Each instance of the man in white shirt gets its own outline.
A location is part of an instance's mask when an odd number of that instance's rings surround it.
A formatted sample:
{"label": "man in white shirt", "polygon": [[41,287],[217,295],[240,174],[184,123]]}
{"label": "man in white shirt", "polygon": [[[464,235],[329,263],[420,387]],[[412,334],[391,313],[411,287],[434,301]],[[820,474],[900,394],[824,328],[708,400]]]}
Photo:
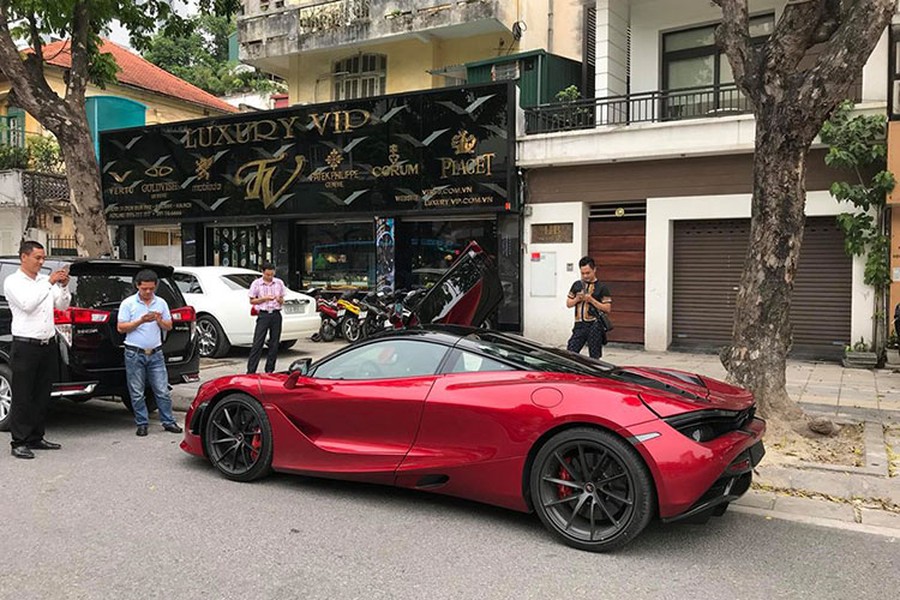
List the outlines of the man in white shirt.
{"label": "man in white shirt", "polygon": [[67,288],[69,277],[67,269],[60,269],[47,275],[40,272],[46,256],[43,246],[36,241],[24,241],[20,247],[20,269],[4,280],[4,293],[12,314],[12,341],[11,352],[12,380],[11,388],[12,398],[9,420],[11,436],[12,456],[24,459],[34,458],[33,450],[58,450],[61,445],[44,440],[44,423],[52,385],[58,378],[58,350],[54,320],[54,309],[67,309],[72,298]]}

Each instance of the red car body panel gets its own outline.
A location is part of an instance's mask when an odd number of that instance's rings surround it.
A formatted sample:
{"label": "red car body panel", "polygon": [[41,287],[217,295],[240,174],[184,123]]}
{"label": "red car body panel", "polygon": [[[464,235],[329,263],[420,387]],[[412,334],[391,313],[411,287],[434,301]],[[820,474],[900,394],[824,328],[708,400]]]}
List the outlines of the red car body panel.
{"label": "red car body panel", "polygon": [[[765,423],[756,418],[746,428],[700,443],[673,429],[654,413],[660,407],[673,411],[686,399],[626,382],[560,373],[509,371],[503,372],[454,374],[373,381],[329,381],[327,385],[302,376],[293,390],[284,387],[288,374],[232,376],[203,385],[185,419],[190,424],[199,405],[212,402],[229,392],[242,391],[262,401],[272,427],[274,443],[273,469],[280,471],[400,486],[431,491],[523,511],[530,510],[526,482],[529,458],[542,438],[563,427],[581,423],[605,428],[632,442],[649,469],[656,487],[659,517],[668,518],[686,512],[725,471],[733,461],[763,438]],[[710,386],[711,406],[738,410],[748,405],[742,389],[732,400],[726,399],[724,384]],[[187,429],[182,448],[193,455],[206,456],[199,435]],[[648,374],[653,370],[629,368],[628,372]],[[635,437],[647,434],[653,439],[637,442]],[[427,478],[440,474],[437,484]]]}

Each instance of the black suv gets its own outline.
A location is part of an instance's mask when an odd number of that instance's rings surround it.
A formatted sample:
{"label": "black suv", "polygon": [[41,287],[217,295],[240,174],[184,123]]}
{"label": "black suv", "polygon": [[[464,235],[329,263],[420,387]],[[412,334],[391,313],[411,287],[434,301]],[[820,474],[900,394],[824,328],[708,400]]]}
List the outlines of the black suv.
{"label": "black suv", "polygon": [[[55,319],[60,360],[60,380],[54,384],[52,395],[80,402],[99,396],[119,396],[130,411],[131,405],[125,379],[123,337],[117,330],[117,315],[121,301],[136,292],[132,279],[141,269],[152,269],[160,278],[156,293],[168,303],[173,320],[173,329],[166,335],[163,346],[170,384],[195,381],[199,378],[199,354],[194,309],[188,305],[172,278],[173,268],[163,265],[126,261],[99,259],[59,259],[50,257],[45,261],[42,272],[46,274],[65,266],[69,266],[71,301],[70,308],[64,311],[55,310]],[[10,380],[11,314],[7,300],[3,295],[3,281],[20,267],[19,257],[0,257],[0,430],[7,425],[11,395]],[[152,396],[148,395],[148,408],[155,409]]]}

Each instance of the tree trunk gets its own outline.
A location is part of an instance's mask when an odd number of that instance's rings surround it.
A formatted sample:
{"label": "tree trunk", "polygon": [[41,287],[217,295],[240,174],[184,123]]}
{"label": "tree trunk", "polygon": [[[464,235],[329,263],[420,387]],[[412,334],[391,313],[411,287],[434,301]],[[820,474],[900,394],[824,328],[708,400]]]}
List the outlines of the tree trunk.
{"label": "tree trunk", "polygon": [[793,111],[779,111],[777,107],[762,107],[757,117],[751,236],[740,288],[737,296],[732,345],[723,351],[722,361],[731,379],[754,393],[760,413],[770,418],[777,415],[789,421],[800,419],[803,413],[787,394],[785,384],[786,359],[791,346],[791,335],[789,317],[794,279],[803,235],[805,195],[805,164],[808,144],[797,131],[809,128],[806,123],[801,127],[792,117]]}
{"label": "tree trunk", "polygon": [[81,255],[96,257],[106,254],[111,255],[112,250],[103,209],[98,166],[92,141],[84,119],[71,119],[67,125],[54,132],[60,145],[60,150],[66,166],[66,173],[70,191],[70,198],[78,248]]}

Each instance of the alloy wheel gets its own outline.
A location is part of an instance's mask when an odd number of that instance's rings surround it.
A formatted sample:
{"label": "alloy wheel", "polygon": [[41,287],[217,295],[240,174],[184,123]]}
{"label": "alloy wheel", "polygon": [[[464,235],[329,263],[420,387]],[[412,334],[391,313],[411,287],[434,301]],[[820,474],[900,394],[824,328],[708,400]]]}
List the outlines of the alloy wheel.
{"label": "alloy wheel", "polygon": [[199,339],[199,349],[201,357],[209,357],[214,354],[219,344],[218,333],[214,324],[207,319],[202,319],[197,324],[197,328]]}
{"label": "alloy wheel", "polygon": [[0,423],[5,422],[9,415],[11,407],[12,394],[11,391],[11,384],[7,377],[0,375]]}
{"label": "alloy wheel", "polygon": [[209,458],[216,468],[227,477],[244,481],[255,479],[267,472],[271,464],[272,454],[272,436],[270,427],[262,408],[254,399],[240,395],[235,395],[224,399],[213,407],[206,429],[206,445]]}
{"label": "alloy wheel", "polygon": [[536,510],[544,523],[568,544],[587,550],[605,550],[620,545],[638,533],[649,520],[651,491],[647,477],[621,442],[599,432],[586,430],[566,433],[551,440],[539,454],[533,472],[532,491]]}

